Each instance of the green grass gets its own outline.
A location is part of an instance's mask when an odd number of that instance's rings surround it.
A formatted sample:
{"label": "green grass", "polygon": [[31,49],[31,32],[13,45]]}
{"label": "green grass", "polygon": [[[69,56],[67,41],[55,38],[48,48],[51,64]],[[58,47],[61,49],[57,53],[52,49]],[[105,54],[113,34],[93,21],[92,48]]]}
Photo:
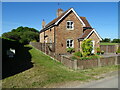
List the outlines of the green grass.
{"label": "green grass", "polygon": [[[17,74],[13,76],[8,77],[2,80],[2,84],[3,88],[40,88],[45,86],[46,85],[57,83],[71,81],[77,81],[75,80],[82,81],[86,81],[92,79],[97,79],[94,76],[108,72],[117,70],[118,66],[109,66],[96,68],[92,69],[80,70],[76,70],[76,71],[69,69],[60,63],[56,61],[51,59],[50,57],[45,55],[40,51],[32,47],[33,48],[29,50],[30,53],[32,57],[31,60],[33,64],[33,67],[27,70]],[[27,47],[31,47],[32,46],[25,46]]]}
{"label": "green grass", "polygon": [[100,45],[115,45],[119,43],[111,43],[105,42],[101,42]]}

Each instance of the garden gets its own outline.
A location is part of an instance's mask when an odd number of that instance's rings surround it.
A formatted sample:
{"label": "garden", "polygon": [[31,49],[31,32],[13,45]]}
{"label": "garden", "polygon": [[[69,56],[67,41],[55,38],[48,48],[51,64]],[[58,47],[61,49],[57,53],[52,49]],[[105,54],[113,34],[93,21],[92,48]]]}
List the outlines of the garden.
{"label": "garden", "polygon": [[[92,43],[92,39],[87,39],[83,41],[81,47],[82,47],[82,51],[76,52],[75,52],[74,48],[67,48],[67,53],[68,51],[71,55],[70,59],[71,58],[73,60],[82,60],[95,59],[102,58],[102,55],[104,55],[104,51],[99,48],[101,47],[94,48],[96,49],[96,53],[92,53],[93,47]],[[119,46],[116,52],[116,54],[119,54],[120,52],[120,48]]]}

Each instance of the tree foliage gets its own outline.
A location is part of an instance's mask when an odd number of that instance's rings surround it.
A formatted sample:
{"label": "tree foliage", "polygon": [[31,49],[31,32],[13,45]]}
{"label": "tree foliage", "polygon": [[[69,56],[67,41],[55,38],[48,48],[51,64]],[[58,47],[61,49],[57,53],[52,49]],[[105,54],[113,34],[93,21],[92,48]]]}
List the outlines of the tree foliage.
{"label": "tree foliage", "polygon": [[104,38],[104,40],[103,38],[101,42],[111,42],[111,39],[109,38]]}
{"label": "tree foliage", "polygon": [[113,38],[112,43],[120,43],[120,39],[114,39]]}
{"label": "tree foliage", "polygon": [[92,42],[92,40],[91,39],[87,39],[82,42],[82,46],[83,56],[91,55],[93,53],[91,53],[93,49]]}
{"label": "tree foliage", "polygon": [[37,30],[33,28],[25,27],[19,26],[21,27],[19,27],[16,29],[12,29],[11,32],[3,33],[2,36],[4,38],[8,38],[14,40],[16,40],[23,44],[27,44],[31,41],[39,41],[39,31],[37,31]]}
{"label": "tree foliage", "polygon": [[116,43],[120,43],[120,39],[116,39],[116,38],[112,40],[109,38],[104,38],[104,40],[103,38],[101,42],[107,42]]}

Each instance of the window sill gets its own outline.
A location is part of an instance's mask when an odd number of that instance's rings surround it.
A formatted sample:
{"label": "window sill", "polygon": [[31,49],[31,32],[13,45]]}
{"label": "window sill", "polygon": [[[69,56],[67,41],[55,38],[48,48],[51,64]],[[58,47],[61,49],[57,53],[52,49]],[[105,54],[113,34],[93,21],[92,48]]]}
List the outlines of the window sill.
{"label": "window sill", "polygon": [[75,30],[73,29],[65,29],[68,30]]}

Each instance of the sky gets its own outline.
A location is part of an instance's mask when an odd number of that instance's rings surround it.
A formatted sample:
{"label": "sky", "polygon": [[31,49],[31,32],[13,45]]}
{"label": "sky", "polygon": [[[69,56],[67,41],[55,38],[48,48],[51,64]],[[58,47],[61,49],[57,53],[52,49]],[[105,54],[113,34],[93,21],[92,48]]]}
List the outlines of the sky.
{"label": "sky", "polygon": [[58,8],[62,8],[65,11],[72,7],[73,7],[76,12],[77,12],[79,16],[83,16],[86,17],[91,26],[96,29],[96,30],[100,35],[103,38],[112,38],[110,39],[118,38],[118,3],[116,2],[59,2],[59,4],[58,6],[58,2],[2,2],[2,31],[0,34],[11,31],[13,29],[15,29],[20,26],[27,27],[35,28],[36,29],[40,31],[42,28],[41,29],[42,20],[44,19],[47,25],[47,23],[48,23],[57,17],[56,14],[56,12]]}

